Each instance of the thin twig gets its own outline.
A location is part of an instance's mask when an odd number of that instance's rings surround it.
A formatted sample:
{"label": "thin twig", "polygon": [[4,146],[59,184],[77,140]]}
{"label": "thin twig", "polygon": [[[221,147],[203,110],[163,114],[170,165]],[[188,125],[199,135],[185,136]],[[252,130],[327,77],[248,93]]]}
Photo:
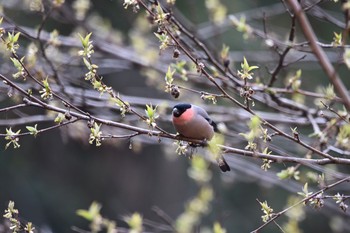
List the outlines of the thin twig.
{"label": "thin twig", "polygon": [[336,89],[343,100],[344,104],[348,111],[350,111],[350,96],[345,86],[338,75],[336,71],[323,50],[317,43],[317,38],[304,12],[297,0],[288,0],[289,4],[293,10],[294,13],[298,19],[302,30],[305,36],[310,43],[311,48],[318,59],[321,66]]}
{"label": "thin twig", "polygon": [[48,59],[45,48],[43,43],[44,42],[40,40],[41,34],[42,31],[45,24],[49,18],[49,17],[55,8],[53,7],[52,6],[49,10],[44,16],[40,25],[39,26],[37,34],[36,39],[39,43],[39,46],[43,57],[49,66],[52,71],[54,75],[53,76],[57,82],[60,86],[60,91],[64,92],[64,83],[58,74],[57,70],[56,69],[53,64],[53,62],[49,59]]}
{"label": "thin twig", "polygon": [[262,225],[251,232],[252,233],[258,233],[259,229],[260,230],[269,224],[273,221],[274,221],[282,215],[291,209],[311,199],[315,197],[319,194],[324,192],[342,183],[350,181],[350,176],[348,176],[332,184],[327,186],[320,190],[301,200],[293,205],[292,205],[285,209],[275,214],[275,215]]}
{"label": "thin twig", "polygon": [[[75,119],[63,122],[60,124],[55,125],[42,129],[36,131],[37,135],[41,134],[48,131],[58,128],[71,124],[72,124],[82,119],[77,118]],[[32,135],[32,133],[30,132],[23,132],[25,133],[20,133],[16,135],[16,137],[20,137]],[[5,137],[8,135],[4,134],[0,134],[1,137]]]}
{"label": "thin twig", "polygon": [[344,158],[335,158],[331,159],[327,158],[321,159],[314,159],[295,157],[288,157],[279,155],[269,154],[265,154],[260,152],[244,150],[236,148],[226,146],[222,145],[218,145],[225,153],[229,153],[242,155],[244,156],[262,159],[266,159],[274,161],[280,163],[288,163],[286,162],[301,164],[316,164],[320,165],[331,164],[343,164],[350,165],[350,159]]}
{"label": "thin twig", "polygon": [[21,103],[23,104],[18,104],[13,106],[2,108],[1,107],[0,112],[6,112],[16,109],[25,107],[28,105]]}
{"label": "thin twig", "polygon": [[156,214],[158,216],[168,225],[175,231],[176,231],[176,228],[174,226],[174,220],[160,208],[158,206],[154,206],[153,208],[152,206],[152,212],[153,210]]}
{"label": "thin twig", "polygon": [[[270,87],[274,84],[277,79],[277,76],[284,66],[284,61],[286,56],[290,50],[291,48],[291,46],[287,46],[282,53],[282,54],[279,53],[280,58],[278,63],[276,67],[272,73],[271,76],[270,80],[267,86]],[[291,27],[288,40],[290,44],[292,44],[294,40],[295,34],[295,23],[296,19],[294,14],[292,17]]]}

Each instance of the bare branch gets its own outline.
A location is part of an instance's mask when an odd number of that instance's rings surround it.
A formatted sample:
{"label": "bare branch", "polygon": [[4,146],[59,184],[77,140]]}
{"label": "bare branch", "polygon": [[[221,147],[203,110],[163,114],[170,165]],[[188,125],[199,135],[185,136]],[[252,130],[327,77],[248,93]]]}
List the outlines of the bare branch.
{"label": "bare branch", "polygon": [[251,232],[252,233],[256,233],[263,228],[269,224],[274,221],[286,212],[298,205],[299,205],[317,196],[318,194],[323,193],[328,190],[332,188],[345,182],[349,182],[350,180],[350,176],[348,176],[329,185],[318,191],[307,197],[283,210],[277,213],[271,218],[266,222],[262,225]]}
{"label": "bare branch", "polygon": [[288,1],[294,12],[299,21],[301,27],[305,36],[308,40],[313,51],[319,60],[320,64],[332,83],[334,85],[340,96],[342,98],[347,109],[350,111],[350,96],[346,88],[332,65],[321,47],[317,43],[317,38],[304,12],[297,0],[288,0]]}

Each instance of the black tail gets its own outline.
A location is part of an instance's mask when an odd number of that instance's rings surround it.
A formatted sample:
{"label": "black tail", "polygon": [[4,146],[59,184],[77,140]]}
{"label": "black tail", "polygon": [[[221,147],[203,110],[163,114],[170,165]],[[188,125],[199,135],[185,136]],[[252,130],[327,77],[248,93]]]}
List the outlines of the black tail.
{"label": "black tail", "polygon": [[231,170],[229,166],[223,157],[222,156],[218,158],[217,157],[217,162],[220,168],[223,172],[226,172]]}

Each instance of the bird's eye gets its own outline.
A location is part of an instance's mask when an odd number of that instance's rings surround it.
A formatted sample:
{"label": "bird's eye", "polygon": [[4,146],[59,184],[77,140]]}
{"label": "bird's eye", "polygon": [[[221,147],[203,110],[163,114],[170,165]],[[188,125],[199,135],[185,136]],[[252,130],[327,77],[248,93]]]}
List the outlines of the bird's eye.
{"label": "bird's eye", "polygon": [[175,108],[173,110],[173,116],[178,117],[181,115],[179,109]]}

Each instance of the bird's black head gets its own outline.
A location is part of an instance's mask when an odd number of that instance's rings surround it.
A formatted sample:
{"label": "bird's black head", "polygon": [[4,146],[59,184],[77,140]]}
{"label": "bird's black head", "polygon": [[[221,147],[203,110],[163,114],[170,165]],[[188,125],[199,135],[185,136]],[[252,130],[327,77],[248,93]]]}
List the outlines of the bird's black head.
{"label": "bird's black head", "polygon": [[191,108],[191,105],[190,104],[182,103],[183,104],[178,104],[173,107],[173,111],[172,112],[174,117],[178,117],[182,115],[182,113],[184,113],[187,109]]}

